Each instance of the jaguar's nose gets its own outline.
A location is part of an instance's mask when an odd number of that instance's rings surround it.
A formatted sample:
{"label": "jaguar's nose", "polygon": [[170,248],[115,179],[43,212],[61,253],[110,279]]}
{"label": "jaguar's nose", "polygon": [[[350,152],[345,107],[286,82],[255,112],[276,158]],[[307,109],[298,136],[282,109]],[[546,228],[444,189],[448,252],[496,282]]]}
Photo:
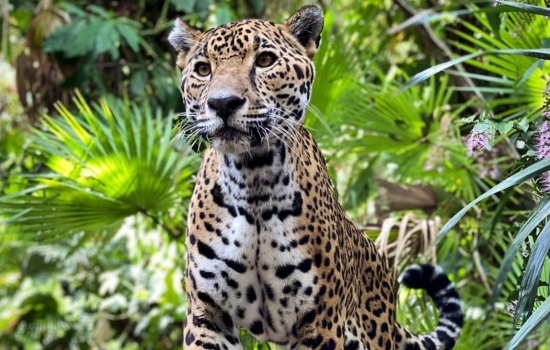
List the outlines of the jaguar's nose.
{"label": "jaguar's nose", "polygon": [[243,106],[246,100],[237,96],[228,96],[230,97],[218,98],[210,98],[207,102],[208,107],[215,111],[217,115],[226,123],[228,119],[232,114],[233,112]]}

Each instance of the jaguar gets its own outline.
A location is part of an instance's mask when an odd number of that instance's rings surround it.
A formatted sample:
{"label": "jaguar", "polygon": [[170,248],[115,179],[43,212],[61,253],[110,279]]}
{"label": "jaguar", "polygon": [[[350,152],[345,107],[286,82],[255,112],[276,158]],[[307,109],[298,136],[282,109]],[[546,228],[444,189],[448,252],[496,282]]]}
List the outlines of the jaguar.
{"label": "jaguar", "polygon": [[188,120],[194,133],[210,144],[204,154],[189,208],[186,238],[187,252],[185,278],[188,308],[184,324],[184,349],[242,350],[240,330],[245,329],[257,339],[274,343],[282,349],[347,349],[389,350],[394,349],[452,349],[458,339],[463,322],[460,299],[452,283],[440,267],[432,265],[412,265],[400,277],[399,281],[410,288],[423,289],[432,298],[438,310],[439,318],[435,331],[425,334],[415,334],[396,322],[396,286],[392,272],[372,241],[350,221],[337,201],[322,153],[304,124],[315,72],[313,59],[319,47],[324,18],[321,9],[312,5],[300,9],[281,24],[255,19],[229,23],[204,32],[177,19],[168,39],[177,52],[177,64],[181,70],[181,91]]}

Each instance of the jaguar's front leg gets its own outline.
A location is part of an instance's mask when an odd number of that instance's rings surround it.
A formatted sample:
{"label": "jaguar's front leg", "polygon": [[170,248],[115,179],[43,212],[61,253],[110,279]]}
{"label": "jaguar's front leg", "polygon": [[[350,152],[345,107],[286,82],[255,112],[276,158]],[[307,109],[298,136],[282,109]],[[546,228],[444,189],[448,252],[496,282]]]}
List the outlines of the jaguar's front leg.
{"label": "jaguar's front leg", "polygon": [[339,350],[344,349],[344,333],[345,329],[344,318],[341,313],[340,305],[335,305],[320,303],[316,309],[312,310],[304,315],[299,323],[299,327],[301,335],[298,343],[290,349],[305,350],[311,350],[315,349],[328,350]]}
{"label": "jaguar's front leg", "polygon": [[238,329],[234,324],[230,316],[218,307],[215,304],[206,293],[197,293],[193,291],[188,291],[188,310],[184,325],[184,349],[195,350],[242,350]]}

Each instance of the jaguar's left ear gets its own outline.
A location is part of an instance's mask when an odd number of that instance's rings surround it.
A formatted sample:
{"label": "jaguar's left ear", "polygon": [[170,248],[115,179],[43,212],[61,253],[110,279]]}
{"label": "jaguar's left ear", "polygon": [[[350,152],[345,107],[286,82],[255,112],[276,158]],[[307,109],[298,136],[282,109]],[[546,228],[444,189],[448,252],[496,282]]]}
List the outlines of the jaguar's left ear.
{"label": "jaguar's left ear", "polygon": [[184,68],[187,56],[192,47],[196,46],[200,36],[202,33],[199,29],[195,28],[184,22],[177,18],[173,29],[169,35],[168,40],[178,53],[178,58],[177,65],[182,69]]}
{"label": "jaguar's left ear", "polygon": [[301,45],[305,47],[307,54],[310,58],[313,58],[316,52],[320,42],[321,33],[323,29],[324,21],[323,13],[319,7],[314,5],[310,5],[301,8],[283,23],[285,27],[298,41]]}

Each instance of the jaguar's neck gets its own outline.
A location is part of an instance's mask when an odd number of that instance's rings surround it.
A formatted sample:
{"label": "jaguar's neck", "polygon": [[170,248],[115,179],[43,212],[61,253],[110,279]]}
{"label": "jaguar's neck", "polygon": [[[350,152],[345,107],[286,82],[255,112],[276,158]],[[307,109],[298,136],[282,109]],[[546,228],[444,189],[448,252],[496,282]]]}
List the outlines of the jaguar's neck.
{"label": "jaguar's neck", "polygon": [[292,179],[292,160],[289,156],[289,149],[282,141],[272,145],[264,150],[240,155],[227,154],[223,155],[218,155],[218,167],[220,174],[219,179],[224,183],[220,186],[228,187],[232,193],[246,193],[251,196],[269,195],[269,194],[281,189],[279,185],[283,184],[288,185]]}
{"label": "jaguar's neck", "polygon": [[324,161],[318,147],[307,130],[300,128],[292,139],[287,139],[273,143],[261,151],[239,155],[215,153],[216,164],[214,166],[219,174],[220,186],[225,187],[232,193],[246,193],[250,196],[261,196],[282,194],[285,190],[296,190],[300,188],[309,191],[314,187],[320,186],[326,181],[330,186],[330,181],[324,165]]}

